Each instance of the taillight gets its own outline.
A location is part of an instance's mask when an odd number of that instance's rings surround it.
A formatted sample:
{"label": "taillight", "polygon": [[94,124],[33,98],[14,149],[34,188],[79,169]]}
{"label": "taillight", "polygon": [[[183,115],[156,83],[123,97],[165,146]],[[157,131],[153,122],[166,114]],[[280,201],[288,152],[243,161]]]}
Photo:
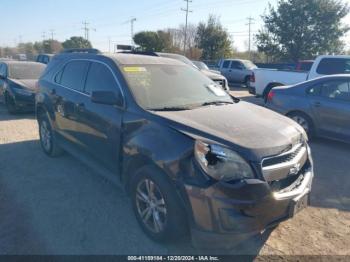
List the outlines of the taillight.
{"label": "taillight", "polygon": [[268,101],[272,101],[273,97],[275,96],[275,92],[272,90],[271,90],[268,95],[267,99]]}
{"label": "taillight", "polygon": [[253,72],[250,77],[250,81],[251,83],[255,83],[255,75]]}

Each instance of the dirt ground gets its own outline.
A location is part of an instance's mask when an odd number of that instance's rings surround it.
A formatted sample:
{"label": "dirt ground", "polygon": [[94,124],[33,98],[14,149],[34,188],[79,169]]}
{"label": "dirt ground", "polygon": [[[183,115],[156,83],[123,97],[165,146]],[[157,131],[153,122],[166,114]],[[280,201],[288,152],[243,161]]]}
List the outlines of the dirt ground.
{"label": "dirt ground", "polygon": [[[194,250],[188,240],[181,243],[163,245],[152,242],[143,234],[136,222],[131,209],[128,197],[113,184],[69,155],[56,159],[49,159],[42,153],[38,140],[37,123],[32,115],[9,116],[4,107],[0,103],[0,254],[157,254],[201,254],[206,253],[227,254],[274,255],[350,255],[350,145],[321,139],[311,142],[315,165],[315,176],[310,207],[298,214],[295,218],[283,223],[275,230],[253,238],[232,251],[222,251]],[[251,102],[256,101],[244,91],[233,93]]]}

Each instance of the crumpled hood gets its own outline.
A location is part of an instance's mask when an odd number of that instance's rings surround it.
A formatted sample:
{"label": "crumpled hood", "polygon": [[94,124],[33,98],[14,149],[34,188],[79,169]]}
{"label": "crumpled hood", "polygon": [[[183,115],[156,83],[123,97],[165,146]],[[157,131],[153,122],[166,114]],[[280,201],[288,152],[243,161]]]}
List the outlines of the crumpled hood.
{"label": "crumpled hood", "polygon": [[250,160],[259,162],[264,157],[280,154],[288,149],[293,145],[300,143],[302,136],[301,128],[292,120],[267,109],[244,102],[230,105],[203,107],[193,110],[170,112],[155,112],[155,114],[171,121],[170,126],[179,131],[196,139],[202,139],[218,143],[225,144],[242,153]]}
{"label": "crumpled hood", "polygon": [[38,91],[37,89],[37,85],[35,84],[39,81],[35,79],[25,79],[17,80],[11,79],[12,81],[13,82],[19,85],[24,88],[34,92]]}

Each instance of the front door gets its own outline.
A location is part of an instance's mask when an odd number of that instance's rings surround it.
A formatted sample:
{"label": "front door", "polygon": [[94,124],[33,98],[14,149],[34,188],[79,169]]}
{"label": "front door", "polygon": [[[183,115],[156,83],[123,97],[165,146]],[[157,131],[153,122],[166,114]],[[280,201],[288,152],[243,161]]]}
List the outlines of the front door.
{"label": "front door", "polygon": [[118,170],[119,166],[120,148],[122,128],[122,123],[123,109],[117,106],[98,104],[92,102],[90,96],[93,91],[111,91],[121,95],[121,90],[116,80],[116,78],[109,66],[98,62],[92,62],[89,69],[84,90],[85,96],[80,96],[76,105],[77,119],[77,124],[76,128],[79,135],[79,142],[84,148],[88,152],[107,166],[111,170]]}

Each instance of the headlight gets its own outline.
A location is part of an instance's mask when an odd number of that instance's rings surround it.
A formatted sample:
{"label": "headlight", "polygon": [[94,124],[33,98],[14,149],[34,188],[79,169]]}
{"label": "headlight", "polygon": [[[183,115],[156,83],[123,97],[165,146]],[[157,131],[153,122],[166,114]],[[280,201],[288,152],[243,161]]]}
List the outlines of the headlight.
{"label": "headlight", "polygon": [[19,94],[25,96],[32,96],[33,92],[23,89],[17,88],[13,88],[14,92],[17,94]]}
{"label": "headlight", "polygon": [[226,181],[239,180],[250,178],[254,178],[254,174],[251,168],[247,162],[235,152],[233,151],[218,145],[209,145],[199,141],[196,141],[195,146],[195,157],[198,162],[205,172],[210,176],[217,180],[222,180]]}

